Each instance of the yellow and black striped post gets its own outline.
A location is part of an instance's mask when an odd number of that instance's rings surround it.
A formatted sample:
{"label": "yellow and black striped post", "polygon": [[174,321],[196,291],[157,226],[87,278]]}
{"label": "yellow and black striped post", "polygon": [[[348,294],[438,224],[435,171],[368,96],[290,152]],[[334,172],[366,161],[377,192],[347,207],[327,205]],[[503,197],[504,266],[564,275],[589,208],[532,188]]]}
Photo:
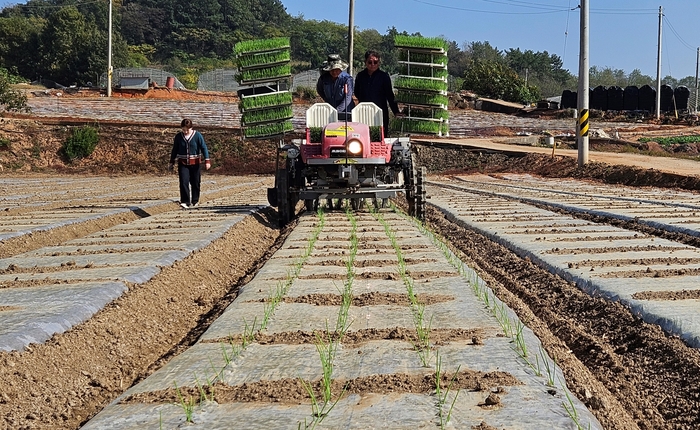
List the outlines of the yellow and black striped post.
{"label": "yellow and black striped post", "polygon": [[585,108],[581,108],[579,111],[577,127],[578,164],[581,167],[588,163],[589,135],[589,110]]}
{"label": "yellow and black striped post", "polygon": [[579,123],[579,132],[580,137],[588,137],[589,129],[589,109],[582,109],[580,112],[578,121]]}

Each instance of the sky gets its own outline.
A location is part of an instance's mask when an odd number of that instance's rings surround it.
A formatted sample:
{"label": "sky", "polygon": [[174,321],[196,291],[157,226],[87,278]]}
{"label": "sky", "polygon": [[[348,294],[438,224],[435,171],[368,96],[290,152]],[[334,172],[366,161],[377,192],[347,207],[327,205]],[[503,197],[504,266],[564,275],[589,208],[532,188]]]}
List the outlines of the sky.
{"label": "sky", "polygon": [[[580,15],[577,0],[354,0],[354,23],[357,30],[375,29],[384,35],[392,26],[399,30],[431,37],[441,36],[463,48],[470,42],[488,42],[499,50],[516,49],[553,53],[564,61],[563,67],[578,76],[580,44]],[[659,7],[663,7],[662,34],[662,77],[670,75],[678,79],[696,75],[697,50],[700,45],[700,34],[697,30],[697,23],[700,19],[700,1],[696,0],[617,0],[589,0],[589,65],[622,70],[628,73],[635,69],[656,79],[657,74]],[[349,1],[329,0],[281,0],[291,16],[303,15],[305,19],[328,20],[345,24],[349,22]]]}
{"label": "sky", "polygon": [[[360,30],[375,29],[384,35],[392,26],[400,30],[432,37],[441,36],[463,47],[470,42],[488,42],[499,50],[517,49],[555,54],[563,60],[563,67],[578,76],[580,21],[579,0],[354,0],[354,25]],[[670,75],[678,79],[688,76],[695,77],[700,36],[696,26],[700,18],[700,0],[625,0],[589,0],[590,18],[589,61],[591,66],[621,69],[628,73],[637,68],[644,74],[656,78],[659,22],[659,6],[663,7],[664,17],[662,21],[662,77]],[[290,15],[345,24],[349,22],[349,0],[281,0]],[[0,7],[25,2],[0,0]]]}

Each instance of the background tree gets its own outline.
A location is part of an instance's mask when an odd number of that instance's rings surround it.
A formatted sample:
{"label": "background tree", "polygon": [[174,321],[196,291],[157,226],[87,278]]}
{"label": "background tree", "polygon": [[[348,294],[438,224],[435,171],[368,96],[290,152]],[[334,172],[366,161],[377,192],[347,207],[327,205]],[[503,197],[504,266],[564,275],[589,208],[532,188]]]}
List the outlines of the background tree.
{"label": "background tree", "polygon": [[464,49],[467,62],[482,61],[486,61],[496,63],[501,63],[505,61],[502,51],[498,50],[496,47],[492,47],[488,41],[482,42],[478,41],[467,43]]}
{"label": "background tree", "polygon": [[693,76],[687,76],[677,81],[677,85],[680,86],[685,86],[689,88],[695,88],[696,84],[696,78]]}
{"label": "background tree", "polygon": [[43,32],[46,22],[43,18],[33,17],[26,18],[16,15],[10,17],[0,18],[0,66],[11,71],[15,74],[30,78],[36,78],[39,68],[39,58],[31,53],[39,52],[41,43],[40,39]]}
{"label": "background tree", "polygon": [[17,82],[16,76],[13,76],[5,69],[0,68],[0,106],[7,111],[28,112],[30,110],[27,104],[27,97],[25,93],[21,91],[12,89],[11,84]]}
{"label": "background tree", "polygon": [[[200,0],[190,3],[173,0],[114,0],[112,62],[113,67],[163,67],[174,73],[190,86],[195,85],[197,74],[216,68],[233,66],[235,54],[232,47],[241,40],[286,36],[291,38],[293,72],[318,68],[330,53],[337,53],[347,59],[347,25],[329,21],[306,20],[302,15],[293,17],[288,14],[281,0]],[[45,78],[67,85],[94,81],[106,71],[108,1],[46,0],[28,0],[26,4],[6,7],[0,11],[0,66],[26,78],[34,79]],[[461,81],[469,72],[469,66],[482,61],[503,65],[517,74],[531,98],[535,86],[548,96],[559,95],[563,89],[577,89],[576,79],[563,66],[562,60],[556,55],[517,48],[503,51],[485,41],[462,42],[461,49],[456,41],[448,41],[448,68],[451,89],[460,88]],[[390,74],[399,73],[398,52],[393,45],[396,34],[410,34],[392,26],[382,32],[374,29],[357,30],[355,34],[354,70],[359,71],[363,67],[364,53],[367,49],[376,49],[382,53],[382,68]],[[621,70],[592,67],[591,85],[644,85],[656,81],[636,70],[627,75]],[[682,80],[674,82],[679,85],[692,83]]]}
{"label": "background tree", "polygon": [[293,59],[297,59],[299,64],[305,69],[308,68],[315,69],[319,68],[326,59],[328,54],[336,53],[341,55],[345,60],[348,57],[347,26],[328,21],[304,20],[303,17],[297,17],[292,19],[292,25],[290,31],[291,54]]}
{"label": "background tree", "polygon": [[645,85],[652,85],[655,81],[653,78],[647,75],[643,75],[640,69],[634,69],[627,77],[627,86],[634,86],[641,87]]}
{"label": "background tree", "polygon": [[466,52],[461,50],[455,41],[450,41],[448,44],[448,50],[447,54],[448,58],[448,72],[451,76],[460,77],[464,77],[467,68],[469,63],[469,56]]}
{"label": "background tree", "polygon": [[527,86],[514,70],[510,68],[501,61],[485,59],[476,59],[471,61],[464,78],[463,89],[472,91],[483,97],[489,98],[500,99],[507,101],[523,103],[528,103],[533,102],[539,99],[539,93],[536,88]]}
{"label": "background tree", "polygon": [[381,48],[383,40],[381,35],[377,30],[369,29],[355,32],[353,68],[354,73],[357,73],[365,67],[364,59],[364,55],[367,50],[377,50],[382,56],[382,69],[385,69],[384,60],[384,53]]}
{"label": "background tree", "polygon": [[576,79],[568,71],[563,69],[563,60],[554,54],[550,55],[547,51],[541,52],[535,52],[531,50],[522,51],[518,48],[507,50],[504,55],[504,59],[507,65],[517,73],[524,80],[526,85],[539,88],[541,93],[546,97],[550,97],[560,95],[564,89],[571,85],[576,86],[577,84]]}

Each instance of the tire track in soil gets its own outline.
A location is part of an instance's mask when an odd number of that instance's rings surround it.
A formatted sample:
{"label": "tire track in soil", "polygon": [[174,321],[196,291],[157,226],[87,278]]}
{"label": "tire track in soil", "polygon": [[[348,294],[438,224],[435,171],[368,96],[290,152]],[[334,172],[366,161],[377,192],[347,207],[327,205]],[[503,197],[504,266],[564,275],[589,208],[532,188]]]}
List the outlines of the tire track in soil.
{"label": "tire track in soil", "polygon": [[428,208],[428,225],[443,236],[451,238],[451,245],[465,260],[474,262],[477,270],[489,283],[496,293],[541,339],[548,352],[562,368],[571,389],[596,416],[606,428],[625,429],[695,429],[700,423],[697,411],[700,406],[700,353],[684,344],[679,338],[667,336],[658,326],[645,323],[620,304],[590,296],[565,280],[516,255],[506,248],[473,231],[447,221],[435,208]]}

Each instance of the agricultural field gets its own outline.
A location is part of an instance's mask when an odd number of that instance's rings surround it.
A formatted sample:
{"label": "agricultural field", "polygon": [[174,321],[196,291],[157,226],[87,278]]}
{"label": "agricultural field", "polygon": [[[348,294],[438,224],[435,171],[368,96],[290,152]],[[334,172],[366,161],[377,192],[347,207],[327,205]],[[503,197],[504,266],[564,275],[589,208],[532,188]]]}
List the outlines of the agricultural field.
{"label": "agricultural field", "polygon": [[[155,416],[154,426],[177,427],[187,421],[189,401],[203,395],[195,383],[164,387],[152,382],[200,348],[217,349],[218,370],[226,368],[226,383],[204,393],[220,405],[276,403],[297,412],[285,416],[291,429],[310,424],[327,410],[315,411],[313,399],[342,398],[335,412],[352,411],[360,418],[363,401],[387,388],[400,400],[396,404],[414,412],[416,427],[506,428],[515,397],[513,375],[523,381],[539,372],[539,383],[556,391],[546,397],[559,418],[554,428],[679,429],[698,427],[700,354],[679,337],[643,320],[625,304],[582,291],[574,282],[467,225],[445,215],[442,209],[453,192],[433,188],[425,226],[419,226],[402,214],[403,202],[397,198],[395,210],[316,213],[302,213],[299,223],[278,231],[275,210],[265,206],[264,191],[270,184],[274,160],[269,145],[237,139],[230,131],[203,127],[216,161],[212,174],[205,175],[201,210],[178,210],[176,178],[165,171],[172,128],[155,124],[104,125],[94,156],[70,163],[59,154],[66,127],[27,120],[3,121],[0,132],[8,144],[0,148],[4,195],[25,196],[4,201],[3,218],[38,220],[47,213],[136,207],[140,208],[3,240],[0,255],[4,259],[52,247],[74,247],[52,252],[79,263],[92,236],[95,244],[125,232],[133,241],[144,235],[139,223],[152,222],[149,234],[196,222],[214,228],[214,221],[231,216],[238,220],[210,244],[167,266],[146,282],[127,282],[127,291],[82,324],[19,352],[0,352],[0,428],[101,428],[100,411],[114,423],[106,406],[130,390],[122,402],[129,408],[142,404],[169,412]],[[665,174],[658,170],[594,164],[580,170],[573,159],[536,155],[512,158],[499,154],[468,153],[452,146],[424,145],[418,151],[419,164],[427,166],[431,182],[476,173],[497,179],[517,173],[566,181],[575,178],[607,190],[612,182],[644,187],[663,185],[668,192],[699,190],[697,177]],[[497,319],[458,331],[438,311],[459,297],[445,281],[461,275],[448,256],[455,256],[493,291],[494,297],[466,285],[464,298],[481,296],[505,304],[540,342],[525,346],[511,326],[511,338]],[[246,368],[232,357],[238,347],[249,349],[240,356],[266,349],[284,351],[299,360],[297,370],[269,384],[236,384],[234,380],[248,374],[231,372],[226,357]],[[365,354],[370,358],[375,344],[397,349],[392,355],[416,363],[406,375],[386,364],[391,381],[349,374],[341,377],[357,385],[338,383],[340,365]],[[489,370],[484,357],[458,368],[454,349],[478,350],[502,342],[520,367],[492,376],[497,382],[483,383]],[[670,232],[631,220],[624,221],[597,213],[588,220],[609,229],[615,226],[656,241],[674,240],[681,249],[700,245],[690,233]],[[17,288],[14,279],[29,275],[33,269],[7,265],[2,271],[2,290]],[[412,377],[425,359],[432,363],[432,386]],[[84,263],[43,270],[46,279],[76,269],[99,269]],[[292,277],[291,289],[273,294],[255,282],[284,282]],[[228,315],[247,317],[232,319],[241,332],[210,331]],[[337,365],[334,378],[316,377],[310,369],[325,369]],[[474,406],[484,411],[484,419],[473,423],[465,412]],[[425,337],[428,318],[420,309],[436,314],[430,335]],[[20,283],[25,290],[47,285],[40,279]],[[330,415],[318,426],[344,427]],[[556,364],[561,380],[552,377],[544,363]],[[166,250],[162,236],[148,252]],[[201,409],[192,407],[193,419],[207,420]],[[429,237],[449,238],[443,249]],[[482,300],[480,312],[496,314]],[[573,217],[573,210],[547,208]],[[203,370],[199,381],[204,385],[210,376]],[[567,392],[577,409],[567,409]],[[61,187],[78,179],[85,185]],[[229,345],[228,355],[222,354],[220,344]],[[299,271],[281,269],[299,263]],[[333,331],[344,338],[322,337]],[[0,303],[0,314],[11,310]],[[335,404],[321,401],[319,409]],[[323,320],[334,328],[324,331]],[[432,284],[440,294],[425,289]],[[249,308],[268,312],[248,313]],[[356,285],[348,290],[348,278]]]}

